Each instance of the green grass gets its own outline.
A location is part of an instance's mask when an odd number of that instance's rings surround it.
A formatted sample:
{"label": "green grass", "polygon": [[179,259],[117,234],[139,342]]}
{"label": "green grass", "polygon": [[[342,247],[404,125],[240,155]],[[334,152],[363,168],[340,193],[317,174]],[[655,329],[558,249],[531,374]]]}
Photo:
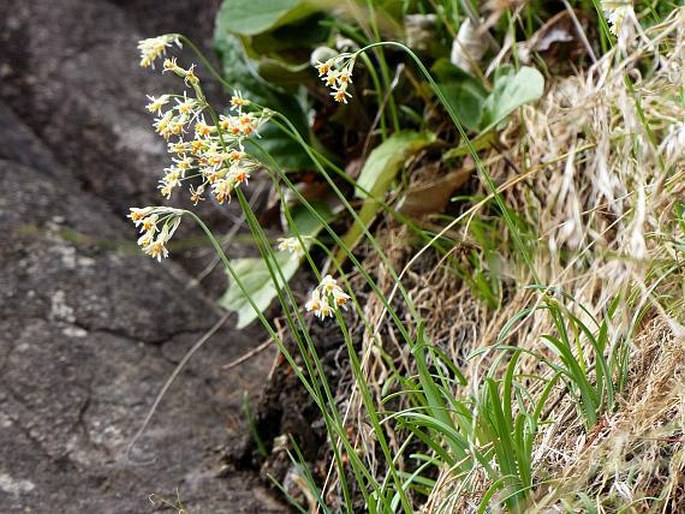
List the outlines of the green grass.
{"label": "green grass", "polygon": [[[669,317],[682,310],[682,288],[672,284],[682,278],[684,208],[682,202],[673,203],[667,245],[673,254],[649,263],[651,267],[636,281],[627,281],[612,289],[613,297],[600,303],[576,285],[583,277],[607,284],[604,277],[594,276],[592,267],[613,259],[642,273],[634,262],[602,243],[602,237],[638,218],[636,205],[624,209],[608,227],[595,221],[613,206],[592,204],[583,215],[594,238],[585,248],[555,256],[548,250],[548,234],[540,234],[546,191],[534,196],[528,189],[573,153],[528,169],[535,141],[526,141],[525,116],[511,148],[496,149],[522,162],[513,179],[503,181],[497,159],[488,161],[499,132],[476,134],[465,129],[458,112],[417,54],[401,42],[384,40],[380,24],[388,13],[369,0],[365,22],[329,19],[324,22],[353,38],[363,47],[354,54],[370,77],[381,141],[408,125],[427,125],[416,106],[399,107],[402,90],[392,90],[392,62],[405,55],[427,111],[440,104],[447,116],[442,131],[445,141],[456,138],[453,148],[447,148],[445,162],[462,164],[470,158],[481,183],[459,198],[465,209],[460,215],[432,218],[446,225],[437,231],[398,213],[386,201],[378,215],[387,230],[404,222],[419,248],[406,263],[371,223],[365,223],[345,191],[354,181],[326,150],[305,137],[285,114],[272,110],[270,123],[293,141],[341,207],[332,221],[302,192],[290,174],[258,139],[248,147],[265,166],[286,221],[304,248],[307,235],[297,230],[292,200],[323,228],[302,262],[318,284],[326,272],[336,275],[352,299],[350,316],[337,311],[326,329],[341,335],[354,382],[349,391],[334,390],[310,329],[311,320],[279,265],[273,243],[241,189],[235,191],[254,244],[269,274],[287,331],[287,341],[254,302],[250,292],[209,227],[190,211],[182,211],[201,226],[231,277],[319,410],[328,438],[329,460],[316,475],[292,438],[289,455],[311,501],[322,512],[354,512],[362,501],[368,513],[414,512],[425,502],[436,512],[463,511],[487,513],[498,507],[510,512],[529,512],[544,493],[569,510],[612,506],[613,497],[599,498],[601,492],[561,494],[563,469],[554,469],[541,456],[541,441],[553,436],[590,439],[599,424],[618,412],[631,383],[631,340],[652,302]],[[443,270],[467,300],[482,309],[474,317],[474,340],[462,340],[463,348],[448,348],[452,332],[437,323],[438,315],[416,290],[424,279],[439,297],[441,285],[429,282],[432,271]],[[667,165],[658,154],[657,131],[652,127],[650,108],[626,71],[623,83],[642,133],[629,135],[633,147],[627,159],[637,160],[642,142],[656,152],[655,172],[668,176]],[[491,29],[499,43],[509,34],[529,38],[546,22],[541,2],[531,2],[517,15],[507,11]],[[437,10],[445,31],[453,36],[472,5],[456,1],[402,3],[403,12]],[[602,52],[617,52],[599,1],[570,3],[599,18]],[[363,242],[352,248],[336,229],[345,219],[361,228]],[[642,19],[657,23],[665,16],[663,5],[639,3]],[[244,406],[249,428],[263,457],[268,445],[260,440],[247,397]],[[605,134],[596,134],[586,127],[572,127],[590,140],[581,148],[594,151]],[[439,263],[424,276],[410,269],[421,258]],[[278,485],[300,513],[311,511]],[[590,166],[593,160],[580,155],[575,165]],[[218,126],[218,113],[208,107],[209,114]],[[550,260],[563,271],[553,275]],[[198,98],[204,98],[200,85],[195,86]],[[294,343],[295,353],[289,351],[288,339]],[[341,409],[340,394],[349,404]]]}

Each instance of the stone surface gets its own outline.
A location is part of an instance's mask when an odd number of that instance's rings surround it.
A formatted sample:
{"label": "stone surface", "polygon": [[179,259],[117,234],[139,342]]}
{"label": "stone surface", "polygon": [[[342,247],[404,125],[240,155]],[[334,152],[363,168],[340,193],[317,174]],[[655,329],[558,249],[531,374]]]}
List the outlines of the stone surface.
{"label": "stone surface", "polygon": [[241,414],[243,390],[255,394],[274,356],[268,352],[225,374],[220,366],[252,348],[259,337],[257,332],[237,333],[225,327],[202,348],[169,391],[134,456],[139,460],[155,456],[157,461],[144,467],[127,463],[124,450],[143,420],[156,394],[181,357],[220,317],[211,303],[184,281],[184,273],[169,261],[160,265],[133,250],[124,238],[131,235],[129,227],[107,213],[93,196],[69,188],[33,169],[0,160],[0,224],[3,228],[0,251],[3,272],[0,276],[0,494],[4,512],[46,512],[59,505],[60,512],[143,512],[152,506],[147,497],[154,493],[173,500],[176,488],[190,512],[279,512],[281,508],[249,474],[228,474],[226,479],[214,478],[216,458],[209,451],[231,438],[243,437],[245,429]]}
{"label": "stone surface", "polygon": [[[156,182],[165,164],[165,146],[150,128],[152,120],[145,111],[146,95],[179,90],[178,78],[139,67],[136,45],[140,39],[167,32],[185,32],[206,42],[212,35],[213,19],[217,3],[186,0],[164,4],[141,1],[69,0],[3,0],[0,5],[0,95],[10,107],[53,151],[59,162],[74,174],[87,190],[94,192],[120,213],[130,206],[155,200]],[[197,61],[189,51],[185,50],[178,63]]]}
{"label": "stone surface", "polygon": [[[0,136],[6,144],[0,150],[0,157],[26,164],[64,180],[71,176],[85,191],[91,192],[122,218],[131,206],[151,205],[166,202],[158,193],[158,181],[170,160],[162,140],[152,129],[152,116],[144,109],[147,94],[179,93],[184,89],[183,80],[154,70],[140,68],[136,45],[141,38],[172,32],[181,32],[192,38],[210,59],[214,19],[219,0],[180,0],[163,4],[149,0],[3,0],[0,4]],[[241,211],[236,202],[224,207],[209,200],[197,206],[202,217],[219,236],[229,231]],[[175,256],[192,274],[199,275],[213,258],[213,250],[207,245],[194,243]],[[214,80],[210,80],[205,69],[198,67],[205,93],[217,108],[228,100]],[[201,283],[216,298],[227,286],[220,266]],[[29,149],[15,143],[29,134],[39,138],[39,148]],[[171,200],[175,206],[191,208],[186,192],[180,192]],[[181,64],[197,63],[197,58],[186,47],[178,56]],[[205,241],[201,230],[187,229],[188,239]],[[19,119],[26,127],[14,134],[12,118]],[[235,245],[230,248],[231,255],[241,255],[245,249]],[[259,177],[255,177],[247,193],[258,189]],[[52,159],[56,166],[45,166]]]}
{"label": "stone surface", "polygon": [[[161,387],[187,351],[223,316],[206,292],[173,259],[160,264],[143,256],[135,245],[135,231],[122,217],[128,205],[160,201],[154,193],[159,171],[167,164],[163,146],[149,129],[150,121],[141,108],[145,93],[162,91],[169,78],[139,70],[134,45],[139,38],[189,26],[191,35],[208,35],[217,2],[179,1],[157,17],[154,2],[87,0],[0,1],[0,293],[0,508],[1,512],[132,513],[158,511],[179,498],[190,513],[288,512],[251,473],[220,470],[217,449],[228,441],[243,438],[247,432],[242,414],[243,394],[257,395],[273,362],[274,353],[268,350],[227,372],[220,367],[250,350],[264,338],[260,331],[235,332],[232,317],[196,354],[169,389],[149,427],[127,460],[126,448],[143,421]],[[183,225],[178,234],[189,234],[193,228]]]}

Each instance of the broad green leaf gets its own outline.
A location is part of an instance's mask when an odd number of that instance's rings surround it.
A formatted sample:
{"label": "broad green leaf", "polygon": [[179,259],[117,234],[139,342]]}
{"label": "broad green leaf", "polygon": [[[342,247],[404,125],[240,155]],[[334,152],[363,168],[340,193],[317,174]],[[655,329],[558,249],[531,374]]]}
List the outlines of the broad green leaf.
{"label": "broad green leaf", "polygon": [[310,15],[314,11],[307,3],[300,0],[224,0],[217,18],[217,24],[227,31],[237,34],[248,36],[259,34],[283,25],[297,21]]}
{"label": "broad green leaf", "polygon": [[[372,151],[362,169],[357,182],[356,196],[365,199],[358,215],[360,220],[355,222],[342,239],[343,247],[338,250],[337,261],[342,262],[346,248],[349,252],[357,244],[364,232],[364,228],[369,226],[381,208],[384,195],[408,158],[435,140],[435,134],[428,132],[403,131],[393,135]],[[364,191],[369,192],[368,196]]]}
{"label": "broad green leaf", "polygon": [[[231,261],[236,273],[241,279],[242,283],[258,309],[262,312],[268,308],[277,293],[276,288],[265,262],[260,258],[242,258]],[[219,301],[219,305],[238,314],[237,329],[244,328],[258,317],[257,313],[249,302],[247,297],[229,276],[229,288]],[[284,252],[280,252],[275,255],[276,264],[281,270],[286,281],[293,277],[299,266],[300,260],[297,255]],[[279,283],[279,288],[283,287],[284,283]]]}
{"label": "broad green leaf", "polygon": [[[236,273],[240,277],[247,292],[260,312],[264,312],[277,295],[277,291],[289,281],[299,268],[302,259],[299,255],[286,252],[276,252],[274,264],[280,268],[285,282],[279,279],[277,288],[266,264],[262,258],[244,258],[233,260],[232,265]],[[219,301],[220,306],[238,314],[237,328],[242,329],[257,319],[258,315],[246,296],[229,274],[229,287],[225,293]],[[290,208],[293,224],[290,231],[290,235],[299,233],[308,249],[311,243],[310,239],[316,236],[323,227],[319,219],[305,207],[301,205]],[[326,221],[331,217],[330,209],[324,204],[312,204],[320,216]]]}
{"label": "broad green leaf", "polygon": [[537,100],[542,96],[544,89],[544,78],[538,70],[530,67],[522,67],[515,73],[511,70],[504,70],[496,77],[493,90],[489,97],[485,100],[483,118],[481,124],[484,131],[496,125],[503,120],[517,108],[527,103]]}
{"label": "broad green leaf", "polygon": [[[245,39],[249,39],[249,52],[263,56],[267,55],[272,57],[276,54],[284,54],[288,52],[300,54],[298,56],[290,55],[288,61],[296,60],[302,62],[309,62],[311,50],[326,43],[331,32],[330,24],[325,22],[327,18],[323,13],[316,13],[294,23],[291,23]],[[302,51],[310,48],[309,52]]]}
{"label": "broad green leaf", "polygon": [[373,196],[377,196],[386,192],[405,162],[407,158],[435,140],[435,135],[428,132],[403,131],[393,135],[372,151],[365,163],[358,178],[355,194],[358,198],[364,198],[368,195],[363,191],[367,191]]}
{"label": "broad green leaf", "polygon": [[432,68],[432,72],[437,79],[438,85],[450,104],[456,112],[461,123],[470,130],[474,130],[479,127],[483,114],[483,108],[487,93],[482,83],[476,78],[454,65],[447,59],[439,59]]}
{"label": "broad green leaf", "polygon": [[[311,238],[315,236],[322,230],[324,225],[320,222],[319,218],[312,213],[306,206],[299,204],[288,208],[292,219],[292,225],[289,231],[289,235],[293,236],[297,234]],[[332,216],[332,213],[329,205],[323,202],[309,201],[310,205],[325,222],[328,222]]]}

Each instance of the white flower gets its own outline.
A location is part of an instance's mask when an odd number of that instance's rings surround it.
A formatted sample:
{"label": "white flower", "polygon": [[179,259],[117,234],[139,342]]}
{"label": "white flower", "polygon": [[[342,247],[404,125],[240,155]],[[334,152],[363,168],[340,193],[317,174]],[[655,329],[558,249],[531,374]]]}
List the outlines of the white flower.
{"label": "white flower", "polygon": [[621,32],[627,17],[629,17],[634,13],[633,8],[632,1],[626,0],[603,0],[601,4],[608,22],[611,33],[617,38],[621,36]]}
{"label": "white flower", "polygon": [[175,43],[180,49],[182,46],[177,34],[168,34],[152,38],[141,40],[138,44],[138,51],[139,49],[141,59],[140,64],[141,67],[154,67],[154,61],[158,58],[166,53],[166,49]]}
{"label": "white flower", "polygon": [[165,245],[167,240],[159,237],[143,248],[143,252],[153,258],[156,258],[160,263],[162,258],[167,258],[169,254],[168,250]]}
{"label": "white flower", "polygon": [[154,233],[158,231],[157,226],[158,214],[152,214],[146,217],[141,221],[140,226],[140,233],[145,232]]}
{"label": "white flower", "polygon": [[315,316],[316,315],[322,320],[328,317],[333,317],[333,310],[329,304],[327,299],[324,299],[318,312],[315,312]]}
{"label": "white flower", "polygon": [[239,186],[244,183],[247,184],[250,177],[249,169],[245,168],[240,168],[232,166],[231,167],[226,177],[233,182],[234,188]]}
{"label": "white flower", "polygon": [[215,196],[216,200],[221,204],[227,201],[231,202],[230,201],[234,186],[233,181],[226,179],[222,179],[215,181],[212,185],[212,192]]}
{"label": "white flower", "polygon": [[242,111],[242,107],[250,105],[250,100],[243,98],[242,92],[234,90],[234,93],[230,101],[231,109],[240,112]]}
{"label": "white flower", "polygon": [[278,239],[278,245],[277,247],[279,251],[286,251],[292,254],[299,255],[299,256],[304,255],[304,249],[298,238],[294,237],[284,238],[282,237]]}
{"label": "white flower", "polygon": [[147,247],[153,242],[154,234],[155,233],[150,232],[146,232],[138,238],[137,243],[141,248],[143,248]]}
{"label": "white flower", "polygon": [[147,110],[150,112],[156,113],[157,115],[161,115],[161,110],[164,105],[169,102],[170,95],[165,94],[158,97],[150,96],[152,95],[147,95],[148,100],[151,102],[146,105]]}
{"label": "white flower", "polygon": [[332,293],[334,304],[336,308],[341,307],[345,310],[347,309],[347,304],[351,297],[345,293],[340,289],[334,289]]}
{"label": "white flower", "polygon": [[129,209],[130,213],[127,217],[133,222],[136,227],[138,227],[148,215],[152,213],[153,209],[152,207],[138,208],[133,207]]}
{"label": "white flower", "polygon": [[315,311],[319,310],[321,301],[321,296],[317,288],[312,291],[312,292],[308,301],[305,305],[305,309],[308,311]]}
{"label": "white flower", "polygon": [[348,102],[347,98],[353,96],[347,92],[347,82],[343,82],[338,86],[334,88],[330,95],[333,96],[335,101],[339,103],[343,103],[347,104]]}
{"label": "white flower", "polygon": [[194,115],[198,114],[200,105],[198,101],[194,98],[188,98],[185,91],[182,98],[176,98],[175,100],[177,104],[175,108],[180,114],[189,115],[193,114]]}
{"label": "white flower", "polygon": [[323,277],[319,286],[322,290],[329,294],[333,293],[334,289],[339,289],[339,287],[336,280],[332,278],[332,277],[329,273]]}
{"label": "white flower", "polygon": [[335,279],[330,275],[325,275],[319,284],[312,292],[309,300],[305,305],[305,310],[312,312],[321,319],[333,316],[336,309],[341,308],[345,310],[350,298],[340,287]]}
{"label": "white flower", "polygon": [[334,57],[323,62],[316,62],[315,67],[318,71],[319,77],[324,77],[329,74],[335,64],[336,59]]}
{"label": "white flower", "polygon": [[330,305],[327,297],[322,296],[319,290],[315,289],[312,293],[310,298],[305,306],[306,310],[313,313],[322,320],[327,317],[333,317],[333,310]]}

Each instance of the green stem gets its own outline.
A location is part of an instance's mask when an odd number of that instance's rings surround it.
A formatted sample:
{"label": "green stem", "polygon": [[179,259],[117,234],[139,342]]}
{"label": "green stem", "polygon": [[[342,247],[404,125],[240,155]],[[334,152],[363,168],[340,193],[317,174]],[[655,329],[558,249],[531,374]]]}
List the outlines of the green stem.
{"label": "green stem", "polygon": [[[358,378],[357,382],[360,388],[362,398],[382,451],[388,463],[392,463],[392,455],[388,444],[379,422],[373,401],[362,373],[358,358],[354,350],[350,336],[339,313],[335,315],[343,333],[354,372]],[[254,144],[272,161],[272,165],[280,172],[287,187],[294,192],[321,224],[337,239],[335,233],[317,211],[301,195],[297,189],[280,169],[271,155],[259,145]],[[399,318],[387,303],[384,296],[359,262],[355,262],[355,266],[360,270],[376,293],[384,302],[386,308],[390,310],[391,315],[395,321],[398,328],[405,336],[411,346],[411,340]],[[396,484],[398,493],[406,512],[412,512],[411,505],[403,488],[401,479],[392,465],[389,465],[389,471]],[[315,163],[321,165],[309,154]],[[338,191],[339,196],[343,198],[342,193]],[[298,237],[300,244],[304,242]]]}
{"label": "green stem", "polygon": [[[418,324],[421,319],[413,304],[411,298],[406,290],[399,281],[397,274],[376,240],[362,221],[343,193],[315,157],[313,153],[289,120],[282,113],[275,112],[275,116],[279,117],[288,127],[298,142],[312,160],[315,166],[341,201],[354,220],[363,228],[363,232],[381,259],[393,279],[398,283],[400,292],[407,303],[408,308]],[[375,284],[362,265],[350,251],[346,249],[350,260],[365,278],[374,291],[382,301],[385,301],[385,296]],[[321,223],[337,244],[344,248],[344,244],[334,231],[329,227],[320,215],[312,207],[312,213]],[[414,344],[400,319],[390,310],[389,312],[401,334],[408,344]],[[307,202],[281,169],[282,178],[288,187],[292,189],[299,201]]]}
{"label": "green stem", "polygon": [[[292,332],[298,343],[307,370],[312,379],[312,383],[309,382],[301,371],[300,367],[285,346],[264,315],[255,303],[218,242],[211,231],[201,219],[191,211],[182,211],[190,216],[203,230],[212,244],[229,274],[257,315],[259,319],[282,353],[322,413],[328,434],[337,434],[351,458],[357,457],[355,450],[348,441],[342,424],[337,416],[337,410],[328,387],[324,387],[329,396],[328,401],[331,406],[331,414],[325,404],[322,392],[317,388],[321,386],[315,376],[319,375],[321,382],[327,386],[327,382],[320,366],[321,362],[318,357],[313,359],[307,357],[311,350],[308,351],[300,345],[299,332],[294,326],[290,327]],[[348,499],[350,498],[345,481],[344,465],[337,449],[333,447],[334,455],[340,475],[340,481],[344,496]],[[265,256],[264,260],[267,265],[278,291],[278,280],[273,269],[269,265],[269,260]],[[290,325],[292,322],[287,305],[283,298],[279,296]],[[312,359],[318,366],[316,371],[310,368]],[[373,479],[368,472],[365,478],[373,484]],[[308,336],[308,330],[301,331]],[[359,469],[365,470],[361,465]],[[362,492],[366,497],[366,491]],[[311,343],[311,338],[307,341]]]}
{"label": "green stem", "polygon": [[228,90],[232,89],[232,85],[228,83],[209,61],[194,43],[189,39],[183,35],[179,35],[179,39],[193,51],[200,61],[205,68],[209,71],[212,76]]}
{"label": "green stem", "polygon": [[523,241],[507,208],[505,203],[494,182],[482,163],[477,151],[462,125],[456,112],[425,66],[412,50],[400,43],[394,42],[381,42],[371,44],[359,50],[360,53],[372,48],[382,46],[388,46],[400,48],[408,54],[428,81],[439,100],[448,113],[464,142],[473,160],[478,171],[493,197],[503,216],[514,242],[517,247],[536,282],[540,281],[531,258],[530,254]]}
{"label": "green stem", "polygon": [[384,141],[388,137],[385,117],[383,114],[384,107],[383,94],[383,90],[377,73],[367,55],[363,54],[361,56],[368,70],[375,88],[379,110],[379,119],[382,138]]}
{"label": "green stem", "polygon": [[[396,104],[391,89],[391,81],[388,71],[388,67],[383,50],[376,53],[379,64],[384,87],[384,89],[388,91],[388,107],[395,132],[399,132],[401,128]],[[381,41],[380,32],[377,24],[376,15],[372,0],[367,0],[367,4],[370,16],[370,23],[373,34],[377,42]]]}

